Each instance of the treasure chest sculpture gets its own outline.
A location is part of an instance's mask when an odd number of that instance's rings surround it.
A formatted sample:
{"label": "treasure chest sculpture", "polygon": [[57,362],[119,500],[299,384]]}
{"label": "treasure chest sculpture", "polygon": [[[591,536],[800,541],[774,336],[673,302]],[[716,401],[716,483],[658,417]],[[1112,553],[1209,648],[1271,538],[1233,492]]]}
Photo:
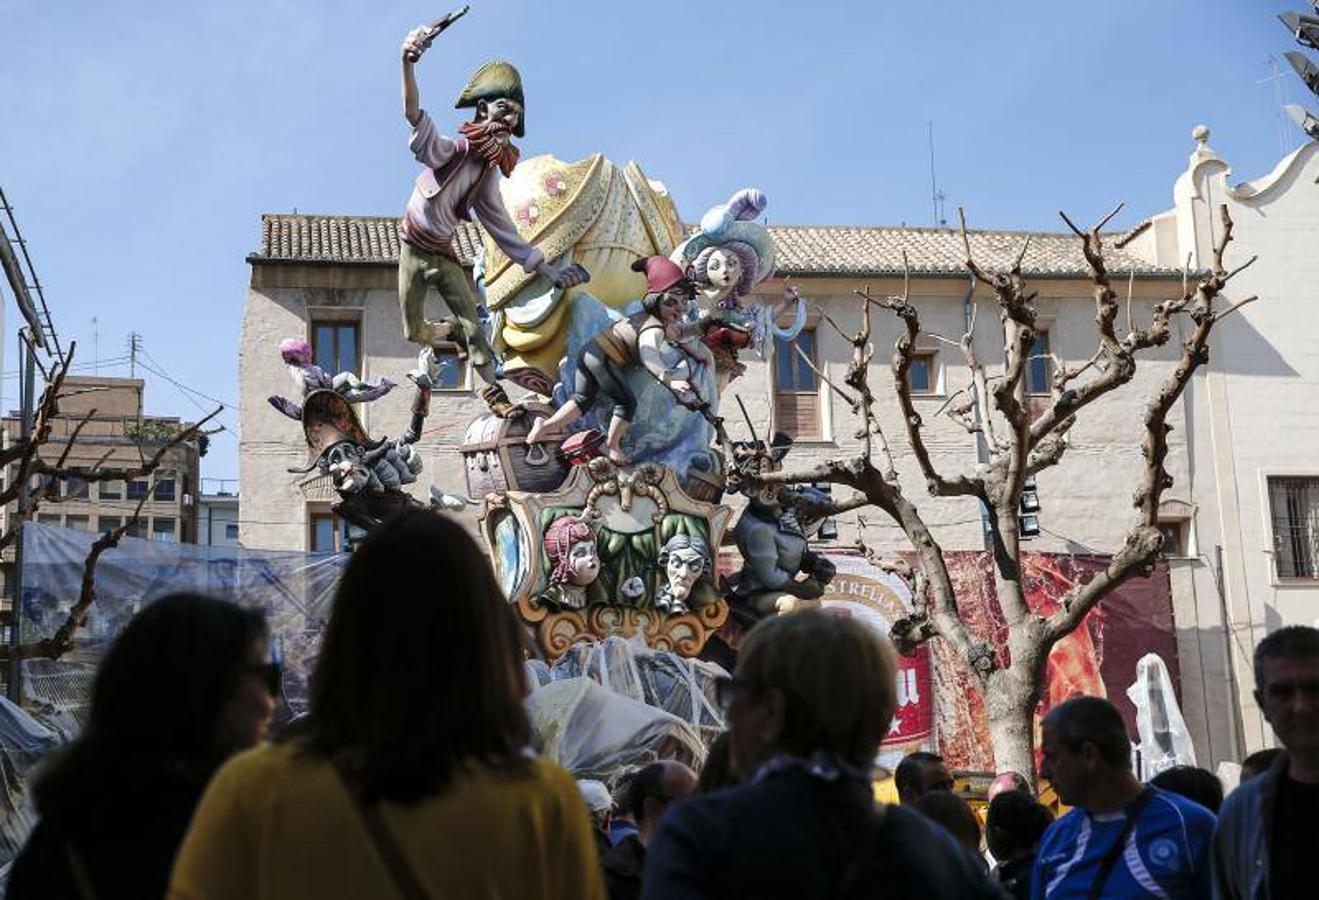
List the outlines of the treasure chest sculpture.
{"label": "treasure chest sculpture", "polygon": [[489,494],[514,490],[532,492],[549,492],[559,488],[567,477],[568,465],[557,454],[557,439],[551,438],[529,445],[525,439],[535,416],[549,416],[553,410],[544,404],[526,403],[525,412],[506,419],[489,414],[476,419],[468,426],[460,450],[464,458],[469,496],[477,500]]}

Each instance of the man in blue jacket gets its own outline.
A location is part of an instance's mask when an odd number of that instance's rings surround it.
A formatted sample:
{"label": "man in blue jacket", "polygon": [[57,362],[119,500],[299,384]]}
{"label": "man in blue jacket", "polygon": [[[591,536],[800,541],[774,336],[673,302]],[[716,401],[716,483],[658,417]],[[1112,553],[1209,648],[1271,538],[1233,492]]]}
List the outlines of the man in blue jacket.
{"label": "man in blue jacket", "polygon": [[1207,898],[1210,893],[1210,847],[1215,818],[1208,810],[1175,794],[1141,784],[1131,769],[1130,741],[1121,715],[1109,701],[1095,697],[1076,697],[1052,709],[1043,721],[1042,774],[1051,781],[1063,803],[1075,807],[1046,830],[1037,855],[1032,890],[1034,900],[1058,900],[1062,898]]}
{"label": "man in blue jacket", "polygon": [[1316,818],[1319,813],[1319,630],[1300,625],[1278,629],[1259,643],[1254,654],[1255,699],[1285,750],[1266,771],[1242,783],[1225,801],[1214,840],[1214,897],[1238,900],[1313,896],[1319,887],[1319,843]]}

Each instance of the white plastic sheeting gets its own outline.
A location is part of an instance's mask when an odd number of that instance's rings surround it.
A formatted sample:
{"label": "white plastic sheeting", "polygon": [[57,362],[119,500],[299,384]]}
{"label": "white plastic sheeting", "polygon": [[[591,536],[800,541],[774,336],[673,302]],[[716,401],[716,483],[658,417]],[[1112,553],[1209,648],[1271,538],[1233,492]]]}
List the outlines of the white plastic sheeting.
{"label": "white plastic sheeting", "polygon": [[0,697],[0,777],[3,781],[0,797],[0,861],[6,868],[26,840],[37,819],[26,789],[26,775],[33,765],[65,741],[67,736],[40,723],[7,699]]}
{"label": "white plastic sheeting", "polygon": [[[285,657],[285,698],[293,715],[305,711],[307,677],[313,664],[332,597],[348,555],[249,550],[237,547],[203,546],[125,537],[99,558],[95,575],[96,598],[91,607],[86,626],[75,634],[75,650],[58,660],[33,659],[23,662],[22,686],[25,705],[47,724],[56,724],[62,716],[80,719],[85,712],[97,662],[127,621],[144,605],[171,592],[194,592],[225,598],[263,610]],[[22,640],[26,643],[53,636],[79,596],[84,563],[96,534],[30,522],[24,526]]]}
{"label": "white plastic sheeting", "polygon": [[1138,747],[1143,764],[1143,776],[1146,780],[1174,766],[1196,764],[1193,743],[1177,702],[1172,683],[1165,662],[1156,654],[1150,653],[1140,659],[1136,665],[1137,679],[1127,690],[1127,694],[1136,709],[1137,728],[1140,739]]}
{"label": "white plastic sheeting", "polygon": [[561,764],[579,778],[594,778],[615,786],[621,777],[657,759],[676,759],[698,769],[704,761],[706,745],[725,725],[715,698],[715,681],[728,674],[718,665],[648,648],[640,638],[611,637],[599,642],[575,645],[551,667],[540,660],[526,663],[530,690],[526,703],[536,736],[537,750]]}

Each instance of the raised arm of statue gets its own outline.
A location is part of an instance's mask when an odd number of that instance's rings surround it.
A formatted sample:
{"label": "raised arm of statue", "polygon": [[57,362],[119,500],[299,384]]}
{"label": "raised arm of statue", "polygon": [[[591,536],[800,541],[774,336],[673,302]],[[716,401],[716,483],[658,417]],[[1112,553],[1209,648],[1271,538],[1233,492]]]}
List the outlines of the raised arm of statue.
{"label": "raised arm of statue", "polygon": [[419,93],[415,77],[415,62],[429,45],[429,28],[419,27],[409,32],[401,47],[402,73],[402,95],[404,112],[409,124],[415,127],[420,120],[421,112]]}

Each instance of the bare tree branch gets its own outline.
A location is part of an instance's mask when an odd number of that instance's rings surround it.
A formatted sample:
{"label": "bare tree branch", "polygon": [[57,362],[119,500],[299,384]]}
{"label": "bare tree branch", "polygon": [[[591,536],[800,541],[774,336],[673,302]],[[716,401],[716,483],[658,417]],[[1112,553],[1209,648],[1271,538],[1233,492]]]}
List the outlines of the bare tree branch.
{"label": "bare tree branch", "polygon": [[[1172,478],[1165,466],[1168,450],[1167,436],[1173,427],[1167,423],[1167,416],[1198,368],[1208,363],[1210,334],[1215,323],[1223,316],[1254,298],[1248,298],[1223,311],[1214,311],[1213,304],[1232,275],[1223,268],[1223,254],[1232,239],[1233,223],[1225,205],[1219,208],[1223,229],[1213,251],[1213,270],[1201,279],[1195,290],[1190,314],[1196,326],[1183,344],[1179,359],[1146,409],[1144,419],[1145,433],[1141,448],[1145,463],[1140,485],[1133,499],[1139,518],[1107,567],[1086,582],[1075,587],[1062,598],[1061,608],[1047,620],[1045,635],[1048,647],[1079,626],[1087,613],[1105,596],[1128,579],[1151,568],[1162,546],[1163,538],[1158,526],[1159,503],[1163,491],[1172,484]],[[1170,304],[1164,303],[1156,313],[1156,327],[1161,315],[1165,321],[1170,314]]]}

